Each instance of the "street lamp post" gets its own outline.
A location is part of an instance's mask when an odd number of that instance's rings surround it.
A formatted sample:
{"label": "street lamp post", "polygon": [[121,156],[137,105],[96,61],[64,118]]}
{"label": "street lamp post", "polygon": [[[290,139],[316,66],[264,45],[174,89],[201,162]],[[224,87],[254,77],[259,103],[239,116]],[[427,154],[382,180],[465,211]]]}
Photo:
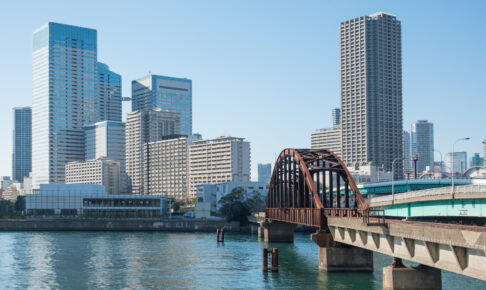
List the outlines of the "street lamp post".
{"label": "street lamp post", "polygon": [[469,136],[464,138],[460,138],[456,140],[453,144],[452,151],[452,156],[451,161],[452,159],[451,166],[451,192],[453,199],[454,197],[455,188],[454,179],[454,166],[455,144],[460,141],[463,141],[470,140]]}
{"label": "street lamp post", "polygon": [[399,160],[403,160],[405,158],[397,158],[393,160],[392,165],[392,204],[394,204],[394,166],[395,162]]}

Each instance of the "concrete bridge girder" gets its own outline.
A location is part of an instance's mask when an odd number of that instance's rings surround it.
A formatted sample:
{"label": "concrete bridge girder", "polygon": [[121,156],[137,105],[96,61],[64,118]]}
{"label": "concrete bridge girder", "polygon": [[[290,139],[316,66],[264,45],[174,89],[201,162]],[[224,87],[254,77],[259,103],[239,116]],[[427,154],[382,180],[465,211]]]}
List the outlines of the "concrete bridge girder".
{"label": "concrete bridge girder", "polygon": [[[486,232],[477,232],[459,229],[440,227],[423,223],[416,225],[405,223],[388,224],[388,227],[380,226],[367,226],[358,220],[329,217],[328,222],[330,231],[335,241],[349,245],[378,252],[406,260],[484,280],[486,280],[486,262],[485,245]],[[360,235],[355,235],[356,230]]]}

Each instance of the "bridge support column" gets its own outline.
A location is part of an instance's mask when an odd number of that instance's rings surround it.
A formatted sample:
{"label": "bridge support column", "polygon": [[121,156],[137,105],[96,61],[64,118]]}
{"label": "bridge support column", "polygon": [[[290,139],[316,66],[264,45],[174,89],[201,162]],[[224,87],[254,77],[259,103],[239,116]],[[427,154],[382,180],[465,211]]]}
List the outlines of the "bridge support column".
{"label": "bridge support column", "polygon": [[276,221],[271,221],[273,222],[268,222],[262,223],[263,230],[264,236],[264,242],[283,242],[292,243],[294,240],[294,231],[295,225],[293,224],[280,222]]}
{"label": "bridge support column", "polygon": [[329,232],[319,231],[316,233],[311,235],[311,240],[319,246],[319,270],[325,272],[350,272],[354,271],[359,272],[373,272],[373,254],[371,251],[356,247],[348,246],[334,242],[332,235]]}
{"label": "bridge support column", "polygon": [[432,289],[430,290],[442,289],[441,274],[441,270],[423,265],[419,265],[418,267],[398,267],[388,266],[383,268],[383,290],[420,289]]}

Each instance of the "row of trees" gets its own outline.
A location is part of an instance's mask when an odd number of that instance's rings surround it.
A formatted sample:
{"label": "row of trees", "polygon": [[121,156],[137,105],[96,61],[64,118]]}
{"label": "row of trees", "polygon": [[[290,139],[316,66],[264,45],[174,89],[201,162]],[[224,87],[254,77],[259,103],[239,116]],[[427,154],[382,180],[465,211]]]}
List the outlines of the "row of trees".
{"label": "row of trees", "polygon": [[25,210],[25,196],[18,196],[16,201],[14,202],[8,200],[0,199],[0,218],[13,218],[22,216],[23,211]]}
{"label": "row of trees", "polygon": [[252,213],[264,211],[265,206],[265,202],[259,192],[246,193],[243,188],[234,188],[232,192],[228,194],[221,198],[219,202],[220,206],[220,214],[228,221],[237,221],[244,225],[248,223],[248,216]]}

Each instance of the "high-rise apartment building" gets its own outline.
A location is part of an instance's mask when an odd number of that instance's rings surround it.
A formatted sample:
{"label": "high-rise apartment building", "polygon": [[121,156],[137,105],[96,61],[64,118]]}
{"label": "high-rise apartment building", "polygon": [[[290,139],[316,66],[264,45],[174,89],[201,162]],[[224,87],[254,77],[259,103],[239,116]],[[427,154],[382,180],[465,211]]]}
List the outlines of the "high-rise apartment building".
{"label": "high-rise apartment building", "polygon": [[332,115],[333,127],[340,125],[341,121],[340,122],[341,117],[341,113],[340,108],[334,108],[332,111]]}
{"label": "high-rise apartment building", "polygon": [[426,120],[419,120],[416,122],[412,123],[411,132],[411,138],[412,154],[418,156],[417,165],[417,172],[421,173],[421,172],[425,171],[427,166],[429,166],[429,170],[433,171],[434,161],[434,151],[433,128],[433,123],[431,123]]}
{"label": "high-rise apartment building", "polygon": [[337,125],[332,128],[327,128],[319,129],[316,131],[311,133],[311,149],[328,149],[336,154],[340,157],[342,157],[341,129],[341,125]]}
{"label": "high-rise apartment building", "polygon": [[270,181],[272,176],[272,174],[271,170],[272,166],[270,163],[266,164],[260,164],[259,162],[258,167],[258,182],[264,182],[266,183]]}
{"label": "high-rise apartment building", "polygon": [[[109,68],[97,63],[97,32],[93,29],[55,23],[48,23],[33,31],[32,37],[32,149],[32,174],[34,187],[38,187],[42,183],[65,183],[65,163],[84,159],[84,130],[82,126],[108,118],[112,114],[102,112],[112,112],[120,110],[121,102],[112,100],[122,93],[113,88],[121,82],[117,78],[105,77]],[[117,107],[113,110],[110,106]]]}
{"label": "high-rise apartment building", "polygon": [[166,136],[180,135],[180,113],[172,112],[158,108],[159,109],[134,111],[127,114],[125,137],[126,147],[126,172],[127,172],[132,193],[143,193],[143,171],[141,167],[143,163],[143,144],[162,140]]}
{"label": "high-rise apartment building", "polygon": [[23,183],[24,177],[28,177],[32,169],[32,112],[30,107],[18,107],[13,109],[13,144],[12,167],[12,179]]}
{"label": "high-rise apartment building", "polygon": [[[342,22],[340,26],[340,64],[341,86],[341,117],[342,139],[342,158],[348,166],[371,164],[379,167],[383,166],[385,170],[391,171],[393,159],[402,157],[402,79],[401,56],[401,23],[395,16],[385,13],[378,13]],[[396,176],[401,175],[401,164],[395,167]]]}
{"label": "high-rise apartment building", "polygon": [[411,151],[411,137],[409,132],[405,130],[403,132],[403,147],[402,145],[403,150],[403,154],[404,162],[403,160],[404,170],[410,172],[411,168],[412,170]]}
{"label": "high-rise apartment building", "polygon": [[211,140],[203,140],[195,141],[189,148],[189,192],[191,198],[196,197],[196,185],[203,184],[211,184],[232,181],[250,181],[250,143],[241,138],[231,137],[219,137]]}
{"label": "high-rise apartment building", "polygon": [[200,134],[188,136],[169,136],[160,141],[145,143],[143,146],[143,194],[161,195],[179,200],[188,201],[190,198],[188,192],[188,164],[187,160],[188,154],[188,147],[196,140],[202,139]]}
{"label": "high-rise apartment building", "polygon": [[184,78],[178,78],[156,75],[150,75],[133,81],[132,82],[132,111],[141,110],[147,110],[160,108],[179,113],[181,118],[180,127],[181,132],[177,134],[188,135],[192,135],[192,81]]}
{"label": "high-rise apartment building", "polygon": [[66,184],[99,184],[104,185],[107,194],[120,194],[120,163],[113,159],[105,157],[83,161],[76,161],[67,163],[65,168],[66,174]]}

